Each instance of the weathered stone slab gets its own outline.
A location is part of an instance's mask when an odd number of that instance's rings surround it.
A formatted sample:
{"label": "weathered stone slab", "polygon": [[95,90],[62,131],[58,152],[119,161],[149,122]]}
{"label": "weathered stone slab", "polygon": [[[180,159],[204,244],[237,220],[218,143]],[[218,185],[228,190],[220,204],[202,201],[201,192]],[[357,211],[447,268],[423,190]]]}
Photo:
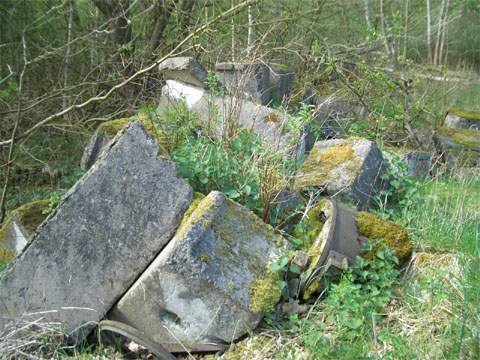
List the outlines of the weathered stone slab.
{"label": "weathered stone slab", "polygon": [[353,105],[341,97],[334,95],[327,96],[314,97],[315,107],[315,120],[322,128],[325,136],[329,138],[337,137],[345,134],[348,126],[352,121],[356,120],[358,116]]}
{"label": "weathered stone slab", "polygon": [[206,91],[200,88],[190,86],[170,79],[162,90],[162,96],[159,106],[159,110],[167,106],[176,106],[179,102],[183,101],[189,110],[194,111],[203,121],[212,123],[219,135],[225,134],[229,128],[241,127],[254,131],[260,139],[269,143],[275,148],[283,152],[303,154],[305,147],[306,133],[301,133],[298,138],[293,138],[294,134],[288,130],[288,115],[284,112],[231,96],[218,97],[212,96]]}
{"label": "weathered stone slab", "polygon": [[154,340],[172,351],[182,348],[180,343],[188,348],[199,344],[232,342],[251,329],[255,328],[262,317],[262,310],[271,310],[280,298],[280,289],[275,285],[276,275],[268,273],[268,264],[275,261],[285,252],[284,239],[247,209],[229,200],[222,193],[213,192],[204,198],[182,223],[175,236],[166,247],[117,304],[109,315],[111,319],[123,322],[141,331]]}
{"label": "weathered stone slab", "polygon": [[280,101],[289,98],[292,88],[294,72],[286,66],[279,64],[251,63],[233,63],[217,63],[215,69],[218,79],[225,87],[228,93],[235,96],[243,97],[251,101],[257,102],[263,105],[269,105],[273,99]]}
{"label": "weathered stone slab", "polygon": [[200,63],[198,63],[193,57],[171,57],[159,64],[158,70],[163,76],[165,80],[175,80],[200,87],[206,87],[207,83],[207,72]]}
{"label": "weathered stone slab", "polygon": [[392,152],[390,148],[389,150],[382,151],[382,155],[389,165],[398,162],[403,162],[406,167],[406,171],[407,175],[415,177],[421,179],[426,177],[430,175],[433,170],[434,164],[434,157],[435,157],[433,152],[419,151],[409,151],[401,153]]}
{"label": "weathered stone slab", "polygon": [[0,249],[8,249],[12,254],[16,255],[20,254],[23,249],[27,244],[34,231],[42,222],[47,216],[47,215],[43,213],[49,204],[49,200],[40,200],[25,204],[14,210],[12,212],[0,229]]}
{"label": "weathered stone slab", "polygon": [[320,188],[327,194],[332,196],[347,195],[360,210],[368,207],[373,196],[385,185],[381,178],[387,169],[387,165],[383,158],[382,154],[374,142],[363,139],[353,138],[351,139],[335,139],[316,142],[297,175],[294,187],[298,190],[307,187],[314,186]]}
{"label": "weathered stone slab", "polygon": [[471,129],[475,130],[480,131],[480,112],[467,111],[456,108],[451,108],[448,112],[445,119],[444,124],[445,127],[451,129]]}
{"label": "weathered stone slab", "polygon": [[143,115],[135,115],[130,117],[110,120],[100,124],[90,139],[84,150],[81,160],[80,166],[83,171],[88,170],[100,156],[102,152],[117,133],[127,126],[130,121],[139,121],[151,137],[157,140],[161,148],[160,150],[163,157],[168,158],[167,150],[168,142],[161,130],[153,123]]}
{"label": "weathered stone slab", "polygon": [[462,167],[480,167],[480,131],[469,129],[449,129],[441,127],[437,129],[433,137],[433,140],[437,154],[444,162],[448,169],[456,169]]}
{"label": "weathered stone slab", "polygon": [[[117,136],[102,154],[100,158],[64,197],[58,207],[37,230],[31,242],[9,267],[0,276],[0,329],[11,319],[16,319],[23,316],[28,319],[42,318],[63,323],[66,331],[81,338],[99,321],[136,279],[172,237],[192,199],[192,190],[177,174],[173,163],[159,158],[159,146],[156,141],[150,138],[139,123],[132,123]],[[46,314],[27,314],[50,311]]]}
{"label": "weathered stone slab", "polygon": [[427,177],[432,169],[433,165],[433,154],[430,152],[412,151],[401,155],[400,158],[406,163],[407,167],[408,175],[419,178],[423,178]]}

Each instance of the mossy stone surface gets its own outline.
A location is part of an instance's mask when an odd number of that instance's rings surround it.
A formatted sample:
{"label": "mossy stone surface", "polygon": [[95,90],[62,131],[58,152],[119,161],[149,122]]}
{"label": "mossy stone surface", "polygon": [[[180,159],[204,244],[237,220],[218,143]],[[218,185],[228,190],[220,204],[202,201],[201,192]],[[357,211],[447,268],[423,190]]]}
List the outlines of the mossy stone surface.
{"label": "mossy stone surface", "polygon": [[367,238],[372,241],[380,240],[380,243],[376,244],[370,252],[364,254],[364,257],[372,261],[376,252],[381,244],[384,244],[390,247],[401,263],[407,260],[411,254],[413,249],[413,246],[406,229],[399,224],[394,222],[385,220],[374,214],[366,212],[357,212],[356,223],[359,234]]}
{"label": "mossy stone surface", "polygon": [[386,172],[387,164],[376,144],[366,139],[355,138],[320,141],[316,143],[296,176],[294,188],[300,190],[310,187],[317,187],[325,194],[333,196],[340,196],[344,194],[350,197],[355,206],[360,209],[368,208],[373,196],[384,186],[382,176]]}
{"label": "mossy stone surface", "polygon": [[449,137],[453,142],[466,148],[469,149],[480,151],[480,131],[475,130],[471,129],[448,129],[444,127],[437,128],[439,134]]}
{"label": "mossy stone surface", "polygon": [[453,107],[455,108],[451,108],[448,110],[448,114],[451,114],[462,118],[471,121],[480,121],[480,112],[464,110],[459,108]]}

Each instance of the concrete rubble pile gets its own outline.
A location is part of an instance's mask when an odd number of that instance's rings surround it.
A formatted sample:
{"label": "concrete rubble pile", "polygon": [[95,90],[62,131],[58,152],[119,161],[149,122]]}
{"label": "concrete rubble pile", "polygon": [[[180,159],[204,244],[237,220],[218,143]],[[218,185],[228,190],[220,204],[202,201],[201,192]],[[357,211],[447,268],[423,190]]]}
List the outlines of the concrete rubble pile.
{"label": "concrete rubble pile", "polygon": [[[277,304],[292,300],[307,302],[322,290],[322,279],[336,276],[362,254],[362,244],[369,240],[385,239],[402,261],[412,252],[406,230],[396,224],[341,204],[340,200],[346,200],[359,210],[368,209],[374,196],[385,187],[384,176],[387,171],[387,163],[375,143],[362,139],[334,139],[316,142],[296,176],[293,192],[284,191],[283,197],[300,202],[303,192],[312,188],[320,189],[326,197],[308,212],[306,218],[311,226],[309,249],[293,253],[288,241],[249,210],[216,191],[204,196],[194,195],[192,188],[179,176],[165,149],[169,145],[140,116],[118,120],[98,129],[86,147],[82,160],[85,174],[64,197],[56,209],[45,218],[49,206],[48,201],[16,210],[0,230],[0,256],[8,250],[11,263],[0,275],[0,331],[41,318],[46,321],[60,322],[68,335],[77,341],[84,339],[96,325],[135,339],[148,348],[158,348],[158,352],[217,351],[255,329],[265,314],[280,308]],[[237,78],[248,74],[246,65],[220,64],[215,69],[229,94],[219,94],[208,81],[207,71],[191,58],[171,58],[159,66],[166,82],[159,108],[182,102],[203,121],[211,121],[211,116],[217,116],[219,133],[234,117],[240,126],[254,131],[264,141],[298,156],[305,151],[304,135],[286,130],[287,114],[267,106],[274,97],[288,98],[291,85],[291,72],[284,67],[259,64],[249,68],[255,75],[244,89],[244,100],[234,94]],[[284,260],[288,269],[293,264],[301,271],[288,275],[286,294],[278,285],[281,275],[270,268]],[[293,152],[291,144],[301,144]]]}

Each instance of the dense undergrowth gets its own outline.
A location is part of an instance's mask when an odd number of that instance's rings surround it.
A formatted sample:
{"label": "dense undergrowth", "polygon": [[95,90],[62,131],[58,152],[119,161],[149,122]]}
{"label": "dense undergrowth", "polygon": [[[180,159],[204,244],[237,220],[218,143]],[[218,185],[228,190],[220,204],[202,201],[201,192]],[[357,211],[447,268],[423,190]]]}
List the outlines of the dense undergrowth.
{"label": "dense undergrowth", "polygon": [[[393,159],[388,176],[391,185],[376,198],[376,213],[386,219],[397,221],[409,229],[416,250],[411,261],[399,271],[398,261],[389,248],[381,247],[371,262],[361,258],[342,276],[338,283],[330,284],[314,304],[310,305],[306,314],[280,317],[275,313],[268,314],[262,328],[257,335],[234,346],[224,355],[227,359],[254,358],[294,359],[301,358],[349,359],[368,358],[412,359],[417,358],[474,358],[479,355],[479,336],[480,260],[480,184],[472,178],[444,175],[422,181],[408,177],[401,162]],[[302,248],[306,241],[300,236],[306,232],[292,231],[302,226],[290,226],[305,210],[306,203],[301,203],[286,213],[276,200],[283,186],[288,186],[298,165],[297,160],[289,160],[270,150],[252,133],[239,129],[228,136],[219,137],[211,134],[212,124],[203,125],[190,113],[181,107],[160,114],[148,107],[142,110],[166,135],[176,139],[170,155],[177,165],[180,174],[185,177],[196,191],[206,194],[212,190],[218,190],[249,208],[270,223],[290,239],[294,248]],[[13,203],[49,196],[52,209],[60,196],[82,174],[71,163],[54,188],[41,183],[25,192],[19,192],[9,201]],[[85,347],[77,356],[100,355],[109,349]],[[318,194],[305,194],[310,196],[310,202],[318,198]],[[280,263],[275,271],[285,271]],[[310,121],[309,116],[304,116],[302,121]]]}

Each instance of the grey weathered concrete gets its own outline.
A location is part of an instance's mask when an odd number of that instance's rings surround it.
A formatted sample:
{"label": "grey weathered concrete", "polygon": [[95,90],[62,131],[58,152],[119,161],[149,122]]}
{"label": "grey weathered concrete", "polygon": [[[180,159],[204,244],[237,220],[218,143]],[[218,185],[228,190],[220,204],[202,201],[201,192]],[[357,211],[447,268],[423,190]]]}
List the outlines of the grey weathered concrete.
{"label": "grey weathered concrete", "polygon": [[[11,319],[16,319],[24,315],[27,319],[43,317],[47,320],[63,322],[66,331],[81,338],[91,329],[90,325],[77,332],[78,327],[98,322],[130,286],[171,238],[192,199],[192,190],[177,174],[173,163],[158,158],[159,147],[156,141],[150,138],[139,123],[132,123],[113,139],[99,159],[65,196],[57,209],[40,227],[29,245],[8,269],[0,275],[0,329]],[[26,313],[53,311],[47,314],[26,315]]]}
{"label": "grey weathered concrete", "polygon": [[[468,112],[464,112],[467,114],[462,116],[461,113],[457,113],[454,111],[447,113],[444,123],[444,127],[452,129],[471,129],[475,130],[480,131],[480,113]],[[472,117],[467,116],[470,114]]]}
{"label": "grey weathered concrete", "polygon": [[226,96],[220,97],[212,96],[206,91],[200,88],[187,85],[177,81],[169,80],[162,90],[162,96],[159,106],[159,110],[167,106],[176,106],[180,101],[184,101],[188,109],[196,112],[201,119],[206,122],[211,122],[220,135],[225,133],[229,127],[241,127],[249,129],[255,132],[261,140],[265,141],[281,151],[287,153],[295,152],[300,155],[304,153],[306,133],[302,133],[297,138],[293,138],[293,133],[287,130],[288,115],[284,112],[231,96]]}
{"label": "grey weathered concrete", "polygon": [[433,141],[437,155],[445,164],[448,169],[455,169],[463,167],[480,167],[480,132],[472,129],[454,129],[438,128],[433,135]]}
{"label": "grey weathered concrete", "polygon": [[335,95],[331,95],[327,96],[323,96],[315,97],[314,102],[316,107],[315,110],[315,120],[321,127],[325,136],[330,138],[344,135],[350,123],[358,118],[359,116],[357,109],[350,103],[342,97]]}
{"label": "grey weathered concrete", "polygon": [[325,193],[332,196],[347,195],[359,209],[368,208],[372,198],[384,185],[382,178],[387,169],[387,164],[376,144],[368,140],[354,138],[350,139],[335,139],[316,142],[296,177],[295,186],[297,190],[312,186],[322,189]]}
{"label": "grey weathered concrete", "polygon": [[175,80],[196,86],[202,87],[206,87],[207,83],[207,72],[200,63],[198,63],[193,57],[171,57],[159,64],[158,70],[163,76],[165,80]]}
{"label": "grey weathered concrete", "polygon": [[96,131],[91,137],[83,152],[80,164],[80,168],[84,171],[88,170],[95,162],[97,160],[105,146],[106,146],[111,139],[108,135],[102,132]]}
{"label": "grey weathered concrete", "polygon": [[189,348],[197,344],[232,342],[256,326],[263,315],[252,311],[252,287],[255,280],[268,278],[268,264],[277,260],[285,252],[284,239],[247,209],[227,199],[222,193],[212,192],[200,202],[198,206],[182,224],[175,236],[166,247],[117,304],[108,318],[126,323],[143,332],[153,340],[172,350],[182,348],[180,343]]}
{"label": "grey weathered concrete", "polygon": [[408,175],[413,176],[418,178],[422,178],[427,177],[432,169],[433,163],[433,154],[430,152],[412,151],[401,155],[400,158],[406,163],[407,167]]}
{"label": "grey weathered concrete", "polygon": [[218,79],[226,88],[228,94],[245,98],[251,101],[257,102],[263,105],[269,105],[275,99],[279,101],[288,99],[290,95],[293,83],[294,72],[286,66],[279,64],[251,63],[217,63],[215,69]]}

